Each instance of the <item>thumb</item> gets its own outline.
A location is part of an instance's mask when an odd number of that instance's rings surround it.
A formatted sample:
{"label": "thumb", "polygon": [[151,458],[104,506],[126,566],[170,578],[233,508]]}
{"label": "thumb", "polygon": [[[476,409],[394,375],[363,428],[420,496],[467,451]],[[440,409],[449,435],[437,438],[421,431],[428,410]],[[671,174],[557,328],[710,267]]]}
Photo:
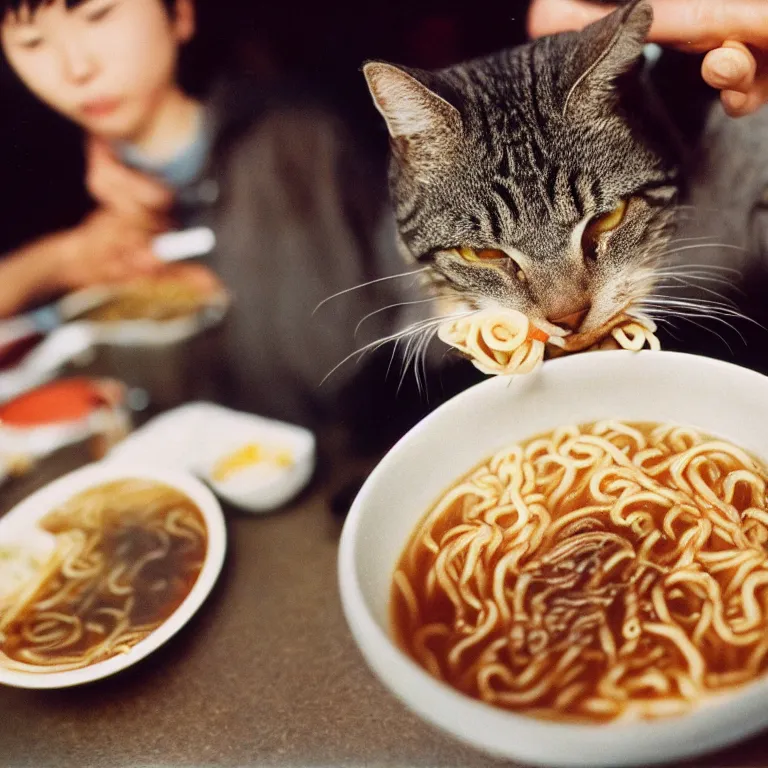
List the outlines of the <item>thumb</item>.
{"label": "thumb", "polygon": [[722,2],[711,0],[658,0],[653,3],[654,21],[649,38],[655,42],[683,47],[691,50],[706,51],[719,47],[727,40],[735,40],[762,48],[768,48],[768,17],[765,0],[729,0]]}
{"label": "thumb", "polygon": [[[705,52],[719,47],[727,40],[736,40],[761,48],[768,48],[768,14],[766,10],[766,0],[653,0],[654,21],[649,36],[650,41],[696,51]],[[567,30],[578,30],[607,14],[614,7],[585,0],[533,0],[528,19],[529,33],[535,37]]]}

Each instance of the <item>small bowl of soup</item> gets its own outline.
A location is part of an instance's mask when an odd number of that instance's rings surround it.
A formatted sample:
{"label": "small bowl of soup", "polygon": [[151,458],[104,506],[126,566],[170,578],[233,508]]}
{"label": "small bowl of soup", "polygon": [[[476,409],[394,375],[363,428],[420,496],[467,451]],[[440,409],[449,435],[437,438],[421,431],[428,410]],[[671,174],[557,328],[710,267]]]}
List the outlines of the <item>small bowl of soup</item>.
{"label": "small bowl of soup", "polygon": [[345,616],[365,659],[384,684],[417,715],[465,743],[502,758],[549,766],[638,766],[679,760],[726,746],[768,727],[768,435],[761,416],[768,411],[768,379],[751,371],[710,359],[674,353],[605,352],[551,361],[531,376],[490,378],[448,402],[411,430],[379,464],[360,491],[344,527],[339,554],[340,587]]}
{"label": "small bowl of soup", "polygon": [[217,500],[203,484],[186,473],[124,463],[100,463],[80,469],[35,492],[0,519],[0,683],[17,687],[42,689],[71,687],[103,678],[134,665],[169,640],[199,609],[220,574],[226,547],[224,520]]}

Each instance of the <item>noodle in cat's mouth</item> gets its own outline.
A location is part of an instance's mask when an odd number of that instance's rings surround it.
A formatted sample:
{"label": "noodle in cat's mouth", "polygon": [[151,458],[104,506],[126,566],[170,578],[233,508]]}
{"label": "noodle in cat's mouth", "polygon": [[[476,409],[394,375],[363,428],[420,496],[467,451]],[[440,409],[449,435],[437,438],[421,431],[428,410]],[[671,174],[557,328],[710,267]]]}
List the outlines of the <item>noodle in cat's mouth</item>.
{"label": "noodle in cat's mouth", "polygon": [[637,317],[627,314],[626,310],[622,310],[600,326],[589,331],[570,333],[564,337],[564,345],[563,349],[567,352],[578,352],[586,350],[598,344],[611,335],[613,330],[622,326],[637,321]]}
{"label": "noodle in cat's mouth", "polygon": [[535,324],[523,313],[508,309],[487,309],[446,321],[438,330],[438,336],[442,341],[467,356],[479,370],[489,375],[503,375],[528,373],[536,369],[547,356],[552,357],[589,350],[623,349],[637,351],[646,346],[653,350],[661,349],[654,322],[643,315],[621,311],[598,329],[582,333],[570,333],[550,323],[541,323],[542,328]]}

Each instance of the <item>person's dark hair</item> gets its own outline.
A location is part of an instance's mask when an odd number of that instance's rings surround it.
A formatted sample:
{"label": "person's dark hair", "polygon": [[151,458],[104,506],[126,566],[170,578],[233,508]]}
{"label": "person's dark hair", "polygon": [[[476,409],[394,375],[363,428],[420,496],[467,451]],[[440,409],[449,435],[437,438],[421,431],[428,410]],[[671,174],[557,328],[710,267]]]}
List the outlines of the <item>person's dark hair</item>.
{"label": "person's dark hair", "polygon": [[[40,8],[52,4],[53,0],[0,0],[0,19],[2,19],[9,13],[16,14],[23,10],[27,10],[33,14]],[[65,0],[67,8],[74,8],[87,0]],[[169,13],[173,10],[176,0],[161,0],[164,6],[168,9]]]}

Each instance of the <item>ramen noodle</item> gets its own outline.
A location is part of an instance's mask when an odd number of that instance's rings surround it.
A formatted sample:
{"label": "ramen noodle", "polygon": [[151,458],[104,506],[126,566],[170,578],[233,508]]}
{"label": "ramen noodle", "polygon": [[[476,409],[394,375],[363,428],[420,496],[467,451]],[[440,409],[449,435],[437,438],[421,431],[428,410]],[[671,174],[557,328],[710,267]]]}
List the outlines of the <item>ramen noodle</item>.
{"label": "ramen noodle", "polygon": [[634,318],[623,315],[607,326],[588,334],[575,334],[563,337],[553,336],[538,328],[522,313],[515,310],[484,310],[448,321],[439,327],[438,335],[441,340],[466,355],[480,371],[489,375],[524,374],[535,370],[543,360],[546,352],[553,356],[585,350],[625,349],[638,351],[647,345],[654,350],[661,349],[653,322],[646,318]]}
{"label": "ramen noodle", "polygon": [[752,681],[768,668],[768,510],[765,469],[741,448],[683,427],[603,421],[579,428],[568,427],[499,451],[445,493],[416,529],[395,570],[392,595],[393,631],[400,646],[433,676],[486,703],[542,718],[583,721],[649,718],[685,713],[708,698]]}
{"label": "ramen noodle", "polygon": [[541,363],[544,357],[545,343],[549,338],[548,334],[535,327],[523,313],[509,310],[479,312],[447,322],[438,328],[438,335],[441,340],[468,356],[479,370],[487,374],[529,373]]}
{"label": "ramen noodle", "polygon": [[187,280],[152,278],[143,278],[133,281],[120,288],[116,295],[108,301],[84,314],[83,318],[96,322],[112,322],[136,320],[166,321],[191,316],[205,308],[211,300],[211,290]]}
{"label": "ramen noodle", "polygon": [[0,602],[0,666],[17,671],[50,673],[78,669],[128,651],[155,630],[179,607],[195,585],[206,555],[207,533],[202,514],[189,498],[174,489],[151,481],[127,480],[108,484],[82,493],[41,519],[40,527],[57,538],[54,553],[37,574]]}

